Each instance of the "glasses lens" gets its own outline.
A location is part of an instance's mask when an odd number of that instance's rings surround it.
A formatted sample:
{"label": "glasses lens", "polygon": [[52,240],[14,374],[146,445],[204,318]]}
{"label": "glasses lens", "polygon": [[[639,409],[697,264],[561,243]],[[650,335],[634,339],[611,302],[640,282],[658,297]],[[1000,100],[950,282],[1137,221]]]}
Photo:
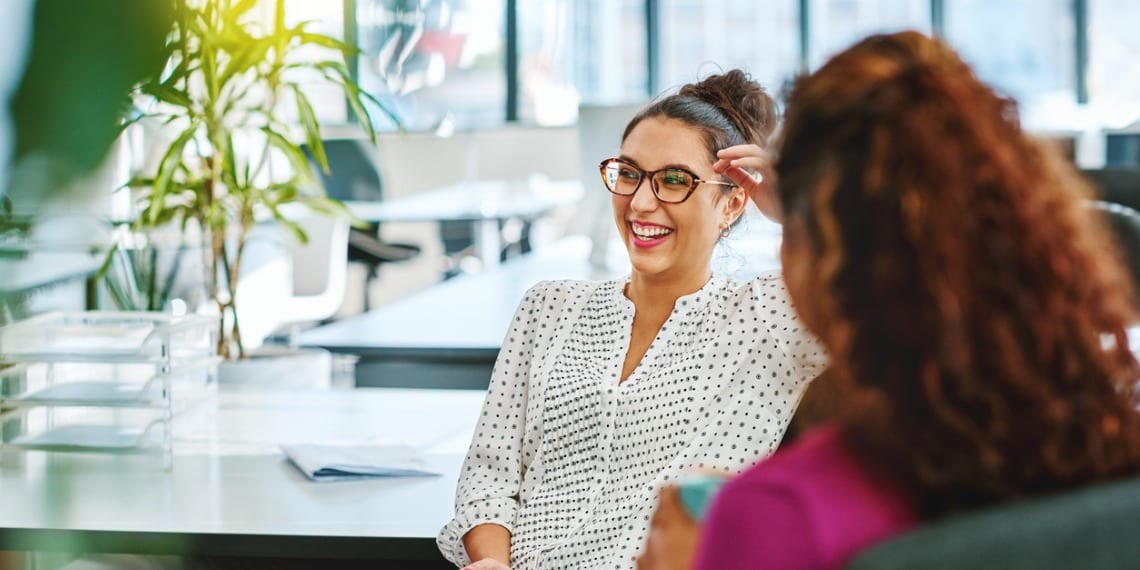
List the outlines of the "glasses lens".
{"label": "glasses lens", "polygon": [[608,190],[616,194],[625,195],[632,195],[636,190],[642,174],[636,169],[619,161],[614,160],[606,163],[602,171],[603,180]]}
{"label": "glasses lens", "polygon": [[679,202],[685,199],[693,185],[694,179],[693,175],[683,170],[675,169],[668,169],[655,173],[654,178],[660,200],[668,202]]}

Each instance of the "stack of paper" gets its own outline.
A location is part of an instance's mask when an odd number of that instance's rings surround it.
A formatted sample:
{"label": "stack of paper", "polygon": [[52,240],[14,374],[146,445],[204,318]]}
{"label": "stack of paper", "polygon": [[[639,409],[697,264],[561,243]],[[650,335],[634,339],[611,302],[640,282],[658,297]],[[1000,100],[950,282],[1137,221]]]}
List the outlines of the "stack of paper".
{"label": "stack of paper", "polygon": [[281,446],[291,462],[313,481],[323,482],[358,479],[365,477],[398,477],[437,476],[441,474],[430,469],[425,459],[413,448],[403,445],[344,445],[299,444]]}

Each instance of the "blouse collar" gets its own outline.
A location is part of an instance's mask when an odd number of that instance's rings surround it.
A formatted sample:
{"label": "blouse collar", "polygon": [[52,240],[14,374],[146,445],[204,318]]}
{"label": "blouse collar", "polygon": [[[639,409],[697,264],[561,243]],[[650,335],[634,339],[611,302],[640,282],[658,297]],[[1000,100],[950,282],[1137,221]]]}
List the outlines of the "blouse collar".
{"label": "blouse collar", "polygon": [[[704,307],[715,296],[716,292],[722,289],[727,280],[724,276],[714,273],[706,283],[699,289],[693,292],[679,297],[674,304],[673,316],[683,313],[689,313],[694,309]],[[625,291],[631,280],[631,276],[627,274],[624,278],[612,281],[613,287],[611,294],[618,305],[633,310],[634,306],[632,301],[626,296]]]}

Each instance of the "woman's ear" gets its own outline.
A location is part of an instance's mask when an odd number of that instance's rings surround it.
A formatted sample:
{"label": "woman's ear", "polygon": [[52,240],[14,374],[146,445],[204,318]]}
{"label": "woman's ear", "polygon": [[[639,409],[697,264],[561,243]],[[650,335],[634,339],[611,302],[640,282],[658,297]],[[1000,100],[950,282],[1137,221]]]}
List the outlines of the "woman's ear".
{"label": "woman's ear", "polygon": [[724,202],[722,211],[726,225],[730,225],[736,221],[743,213],[748,201],[747,195],[743,189],[739,187],[735,187]]}

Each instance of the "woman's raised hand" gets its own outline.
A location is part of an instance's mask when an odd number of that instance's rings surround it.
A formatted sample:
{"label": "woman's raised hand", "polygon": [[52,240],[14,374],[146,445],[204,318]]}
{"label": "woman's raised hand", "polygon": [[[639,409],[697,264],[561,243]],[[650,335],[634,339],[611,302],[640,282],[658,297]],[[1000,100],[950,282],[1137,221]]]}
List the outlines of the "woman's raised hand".
{"label": "woman's raised hand", "polygon": [[763,214],[770,219],[778,223],[782,221],[782,214],[778,198],[771,182],[774,178],[772,166],[774,158],[770,152],[754,144],[730,146],[717,152],[718,159],[713,165],[714,171],[725,176],[744,189]]}

